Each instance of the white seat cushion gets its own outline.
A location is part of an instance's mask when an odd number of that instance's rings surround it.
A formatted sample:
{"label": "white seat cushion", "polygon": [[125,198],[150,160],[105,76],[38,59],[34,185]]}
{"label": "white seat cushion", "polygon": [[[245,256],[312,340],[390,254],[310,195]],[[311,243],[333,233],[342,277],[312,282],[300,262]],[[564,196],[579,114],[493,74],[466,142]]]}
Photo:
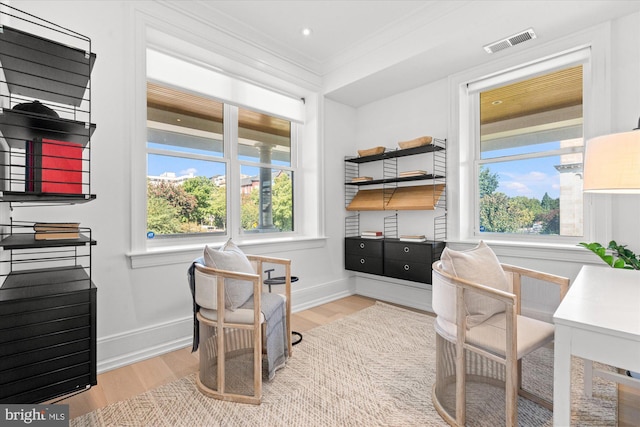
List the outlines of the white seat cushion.
{"label": "white seat cushion", "polygon": [[[466,336],[466,342],[477,346],[497,355],[504,357],[506,344],[506,313],[500,313],[493,316],[484,322],[467,331]],[[517,358],[519,359],[538,348],[550,343],[554,337],[554,325],[531,318],[517,315]],[[436,331],[450,341],[456,342],[456,325],[438,316],[436,320]]]}
{"label": "white seat cushion", "polygon": [[[225,310],[225,322],[230,323],[249,324],[253,324],[253,309],[239,308],[235,311]],[[212,321],[217,321],[217,310],[201,306],[199,310],[200,314],[205,318]],[[260,323],[264,323],[264,315],[260,312]],[[279,296],[286,302],[286,296],[282,294],[276,294]]]}
{"label": "white seat cushion", "polygon": [[[229,323],[248,324],[253,324],[254,317],[254,313],[252,309],[244,309],[240,308],[234,311],[229,310],[225,310],[225,322]],[[214,310],[201,307],[199,311],[202,316],[207,319],[213,321],[217,321],[217,310]],[[264,315],[260,312],[260,323],[264,323]]]}

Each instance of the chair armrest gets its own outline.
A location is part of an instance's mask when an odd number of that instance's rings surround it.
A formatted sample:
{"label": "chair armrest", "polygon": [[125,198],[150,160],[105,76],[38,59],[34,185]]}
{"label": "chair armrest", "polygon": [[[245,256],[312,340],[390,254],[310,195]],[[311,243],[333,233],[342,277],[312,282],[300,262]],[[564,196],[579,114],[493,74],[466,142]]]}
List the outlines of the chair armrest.
{"label": "chair armrest", "polygon": [[200,271],[211,275],[220,276],[224,278],[252,281],[256,279],[261,279],[259,274],[246,273],[223,270],[205,266],[204,265],[196,264],[196,268]]}
{"label": "chair armrest", "polygon": [[[535,279],[558,285],[560,288],[560,300],[562,300],[566,294],[568,290],[570,282],[568,278],[548,273],[507,264],[501,264],[504,271],[512,273],[516,276],[514,282],[519,286],[521,276],[529,277]],[[514,293],[519,294],[519,289]]]}
{"label": "chair armrest", "polygon": [[253,263],[255,262],[257,266],[257,271],[262,281],[263,264],[276,264],[284,266],[285,274],[285,289],[284,294],[286,297],[286,301],[285,305],[286,309],[286,324],[287,330],[288,354],[292,355],[291,326],[291,309],[292,305],[291,298],[291,259],[286,259],[273,257],[254,255],[247,255],[248,260]]}
{"label": "chair armrest", "polygon": [[260,261],[264,263],[271,263],[285,265],[290,265],[292,260],[288,259],[287,259],[272,257],[256,255],[246,255],[250,262],[251,261]]}
{"label": "chair armrest", "polygon": [[224,314],[226,309],[225,304],[225,288],[224,283],[225,279],[233,279],[252,282],[253,288],[253,293],[252,297],[254,302],[254,322],[259,322],[259,318],[261,310],[261,292],[262,288],[261,277],[259,274],[244,273],[218,269],[205,266],[201,264],[195,264],[195,268],[203,274],[215,277],[215,287],[216,309],[220,314],[221,323],[224,323]]}

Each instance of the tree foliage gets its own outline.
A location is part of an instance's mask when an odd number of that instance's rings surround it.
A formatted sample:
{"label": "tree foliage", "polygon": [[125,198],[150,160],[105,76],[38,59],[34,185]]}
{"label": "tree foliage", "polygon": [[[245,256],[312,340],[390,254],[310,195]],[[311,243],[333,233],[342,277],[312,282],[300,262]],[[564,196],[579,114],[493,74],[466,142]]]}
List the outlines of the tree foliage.
{"label": "tree foliage", "polygon": [[503,193],[495,191],[499,188],[499,177],[497,173],[493,173],[486,167],[482,165],[479,175],[480,207],[480,224],[483,231],[490,232],[513,233],[526,233],[559,234],[559,199],[553,199],[546,192],[541,200],[521,196],[509,197]]}
{"label": "tree foliage", "polygon": [[167,201],[167,203],[176,209],[176,215],[184,219],[189,218],[193,213],[197,206],[198,201],[193,195],[186,191],[183,187],[166,181],[155,183],[149,181],[147,185],[147,192],[148,198],[159,198]]}
{"label": "tree foliage", "polygon": [[491,173],[489,169],[484,166],[481,166],[479,176],[479,194],[482,199],[485,195],[489,195],[495,192],[499,185],[499,178],[497,173]]}
{"label": "tree foliage", "polygon": [[293,219],[292,182],[288,174],[282,173],[275,178],[274,182],[272,195],[273,201],[273,221],[275,226],[282,231],[293,231]]}
{"label": "tree foliage", "polygon": [[257,187],[247,194],[242,194],[241,201],[241,224],[243,230],[252,230],[257,228],[259,224],[259,191]]}
{"label": "tree foliage", "polygon": [[152,231],[156,234],[173,234],[181,232],[181,224],[179,210],[166,199],[160,197],[152,196],[148,198],[147,209],[147,230]]}
{"label": "tree foliage", "polygon": [[190,221],[200,224],[205,224],[213,214],[211,203],[212,196],[215,186],[211,180],[203,176],[198,176],[189,179],[184,182],[181,187],[196,200],[196,207],[187,218]]}

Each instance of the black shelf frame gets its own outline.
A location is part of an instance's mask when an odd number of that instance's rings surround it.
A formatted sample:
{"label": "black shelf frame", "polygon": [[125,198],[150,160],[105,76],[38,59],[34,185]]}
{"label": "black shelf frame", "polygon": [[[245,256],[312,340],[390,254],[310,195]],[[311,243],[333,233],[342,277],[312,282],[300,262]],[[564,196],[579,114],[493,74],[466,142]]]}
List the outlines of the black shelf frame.
{"label": "black shelf frame", "polygon": [[[0,151],[0,162],[7,172],[0,179],[0,202],[22,203],[81,203],[95,199],[91,192],[91,138],[97,126],[91,122],[91,74],[97,57],[91,50],[91,39],[78,33],[20,10],[9,5],[3,5],[2,14],[9,17],[11,24],[0,26],[0,66],[4,80],[0,80],[0,137],[7,143]],[[24,106],[38,101],[48,113],[25,111]],[[67,151],[54,147],[53,141],[60,141],[78,146]],[[66,174],[70,177],[66,182],[61,182],[55,177]]]}
{"label": "black shelf frame", "polygon": [[[0,13],[10,25],[0,26],[0,139],[3,143],[0,149],[0,201],[21,207],[85,203],[97,198],[91,191],[91,139],[96,128],[91,119],[91,74],[97,56],[92,52],[90,38],[3,3]],[[35,238],[34,222],[11,219],[11,224],[0,224],[0,403],[38,403],[87,390],[97,383],[97,289],[92,280],[92,248],[96,244],[90,228],[80,227],[76,238],[40,240]],[[64,233],[56,237],[70,237]]]}
{"label": "black shelf frame", "polygon": [[384,153],[369,156],[351,157],[345,159],[345,162],[354,163],[365,163],[390,159],[437,151],[443,150],[446,148],[442,145],[445,140],[435,139],[434,138],[433,143],[417,147],[387,151],[383,152]]}
{"label": "black shelf frame", "polygon": [[[398,184],[428,181],[435,185],[444,185],[445,189],[441,194],[433,208],[443,212],[434,218],[434,233],[433,238],[437,241],[446,241],[446,218],[447,214],[446,191],[446,139],[434,138],[430,144],[404,149],[390,150],[376,155],[352,157],[345,157],[345,176],[345,206],[349,206],[361,187],[378,186],[382,188],[383,196],[383,206],[387,205],[392,194],[398,188]],[[432,163],[433,169],[430,173],[407,176],[399,176],[398,169],[398,158],[417,155],[426,153],[433,153]],[[362,180],[360,176],[360,165],[372,162],[382,162],[382,178]],[[355,237],[359,235],[360,222],[359,213],[345,218],[345,237]],[[398,215],[397,210],[395,214],[384,218],[384,230],[386,238],[398,237]]]}
{"label": "black shelf frame", "polygon": [[421,175],[409,176],[403,177],[389,178],[375,179],[367,181],[345,182],[345,185],[362,186],[381,184],[396,183],[408,182],[413,181],[420,181],[438,179],[446,177],[440,175],[426,174]]}

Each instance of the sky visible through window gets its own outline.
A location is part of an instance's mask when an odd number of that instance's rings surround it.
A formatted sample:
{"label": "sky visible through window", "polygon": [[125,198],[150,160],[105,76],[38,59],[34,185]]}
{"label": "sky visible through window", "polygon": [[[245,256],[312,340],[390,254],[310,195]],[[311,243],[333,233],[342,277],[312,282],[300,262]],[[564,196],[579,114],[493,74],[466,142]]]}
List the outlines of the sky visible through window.
{"label": "sky visible through window", "polygon": [[[561,164],[560,155],[522,160],[512,160],[487,164],[483,165],[493,174],[498,173],[499,185],[496,191],[501,192],[510,197],[522,196],[541,200],[545,192],[552,198],[558,198],[560,190],[560,176],[555,166]],[[482,152],[482,159],[496,159],[502,157],[552,150],[560,148],[560,142],[545,143]]]}
{"label": "sky visible through window", "polygon": [[[201,160],[154,154],[148,155],[147,170],[147,176],[159,176],[165,173],[169,173],[173,172],[177,177],[191,174],[195,176],[204,176],[208,178],[225,174],[225,164],[222,162]],[[200,154],[212,155],[212,152],[183,147],[176,147],[176,151]],[[251,177],[259,174],[259,167],[243,166],[243,171],[246,171]],[[158,144],[149,142],[147,147],[162,149],[166,147],[162,144]],[[273,165],[284,165],[284,162],[272,161]],[[240,156],[240,160],[254,160],[247,157]]]}

